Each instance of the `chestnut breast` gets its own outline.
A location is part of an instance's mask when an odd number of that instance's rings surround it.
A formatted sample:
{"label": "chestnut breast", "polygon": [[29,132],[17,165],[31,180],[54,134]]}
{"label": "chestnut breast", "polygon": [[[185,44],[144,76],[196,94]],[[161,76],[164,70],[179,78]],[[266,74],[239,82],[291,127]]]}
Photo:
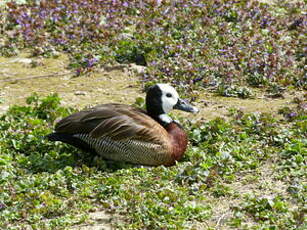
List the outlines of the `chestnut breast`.
{"label": "chestnut breast", "polygon": [[169,135],[171,148],[171,153],[173,160],[169,165],[171,165],[175,164],[175,162],[181,159],[183,155],[186,150],[188,141],[187,136],[185,132],[181,126],[177,123],[176,122],[172,122],[165,127]]}

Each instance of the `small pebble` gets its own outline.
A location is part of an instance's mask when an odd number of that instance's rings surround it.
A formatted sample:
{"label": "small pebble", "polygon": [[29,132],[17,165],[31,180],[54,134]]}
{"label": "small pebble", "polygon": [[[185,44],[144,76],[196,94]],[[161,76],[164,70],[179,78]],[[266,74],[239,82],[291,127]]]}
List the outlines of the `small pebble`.
{"label": "small pebble", "polygon": [[79,96],[80,95],[85,96],[86,94],[86,92],[82,91],[75,91],[75,93],[74,94]]}

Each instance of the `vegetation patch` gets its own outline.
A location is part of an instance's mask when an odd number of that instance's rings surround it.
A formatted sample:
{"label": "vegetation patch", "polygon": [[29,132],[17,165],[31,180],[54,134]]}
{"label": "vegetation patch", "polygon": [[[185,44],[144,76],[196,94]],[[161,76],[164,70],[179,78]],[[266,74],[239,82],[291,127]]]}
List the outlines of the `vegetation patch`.
{"label": "vegetation patch", "polygon": [[[273,118],[270,114],[245,114],[239,111],[233,110],[229,121],[219,118],[206,122],[200,121],[194,124],[187,120],[177,117],[188,131],[191,144],[183,160],[172,167],[139,167],[118,162],[108,162],[97,156],[93,156],[61,143],[50,143],[43,137],[51,131],[55,120],[74,111],[60,106],[60,98],[55,94],[42,98],[34,94],[27,99],[27,106],[12,106],[0,119],[0,173],[0,227],[4,229],[18,229],[30,226],[34,229],[62,229],[88,222],[89,213],[101,210],[124,217],[119,221],[112,224],[119,229],[203,229],[204,225],[208,229],[216,229],[217,222],[213,218],[213,213],[219,212],[210,198],[237,199],[240,203],[228,210],[228,216],[222,225],[229,229],[248,229],[252,225],[254,229],[304,229],[304,206],[306,194],[306,148],[306,115],[299,105],[295,111],[298,115],[290,120]],[[235,185],[244,172],[250,172],[254,179],[264,165],[271,162],[273,174],[270,179],[284,183],[287,188],[278,195],[263,197],[256,194],[262,189],[251,190],[247,193],[239,193]],[[257,180],[251,179],[249,183],[258,184]],[[142,104],[139,100],[136,104]]]}
{"label": "vegetation patch", "polygon": [[[29,0],[22,3],[8,2],[5,7],[0,8],[0,54],[8,56],[16,55],[22,48],[29,48],[33,56],[56,57],[61,52],[66,52],[71,57],[69,66],[78,75],[93,71],[98,67],[107,63],[135,63],[148,66],[146,70],[142,75],[145,81],[167,81],[186,89],[201,87],[212,87],[217,88],[220,84],[259,87],[267,87],[273,83],[281,87],[293,86],[300,88],[306,88],[304,44],[306,37],[304,31],[304,1],[282,1],[272,5],[255,1],[216,1],[212,0],[176,1],[125,1],[121,0],[113,1],[109,0],[99,1],[66,0],[36,1]],[[246,92],[231,94],[237,96],[246,96]]]}

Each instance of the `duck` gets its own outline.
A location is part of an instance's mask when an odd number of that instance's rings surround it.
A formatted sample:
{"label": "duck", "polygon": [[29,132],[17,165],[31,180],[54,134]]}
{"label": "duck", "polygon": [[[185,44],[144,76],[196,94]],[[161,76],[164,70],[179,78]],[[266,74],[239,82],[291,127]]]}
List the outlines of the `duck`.
{"label": "duck", "polygon": [[158,166],[160,165],[169,166],[173,165],[182,158],[187,148],[188,142],[187,134],[179,123],[173,120],[168,114],[171,110],[175,109],[193,113],[197,113],[198,109],[179,97],[178,92],[171,85],[163,83],[159,83],[152,86],[147,90],[145,102],[146,106],[146,110],[141,109],[130,105],[113,103],[105,104],[100,105],[74,113],[60,120],[55,126],[54,132],[46,136],[49,141],[59,141],[73,146],[85,151],[97,154],[108,160],[117,161],[128,162],[133,164],[149,166]]}

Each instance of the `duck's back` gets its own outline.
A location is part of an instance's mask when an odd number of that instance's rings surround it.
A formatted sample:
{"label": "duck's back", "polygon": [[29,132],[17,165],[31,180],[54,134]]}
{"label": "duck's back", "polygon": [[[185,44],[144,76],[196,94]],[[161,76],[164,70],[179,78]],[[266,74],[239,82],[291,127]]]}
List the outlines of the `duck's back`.
{"label": "duck's back", "polygon": [[49,139],[61,141],[68,143],[77,147],[93,151],[108,159],[119,161],[123,161],[147,165],[170,165],[174,160],[172,153],[172,147],[168,132],[157,122],[141,110],[127,105],[119,104],[103,104],[95,107],[91,109],[79,112],[66,117],[56,124],[55,133],[50,135]]}

